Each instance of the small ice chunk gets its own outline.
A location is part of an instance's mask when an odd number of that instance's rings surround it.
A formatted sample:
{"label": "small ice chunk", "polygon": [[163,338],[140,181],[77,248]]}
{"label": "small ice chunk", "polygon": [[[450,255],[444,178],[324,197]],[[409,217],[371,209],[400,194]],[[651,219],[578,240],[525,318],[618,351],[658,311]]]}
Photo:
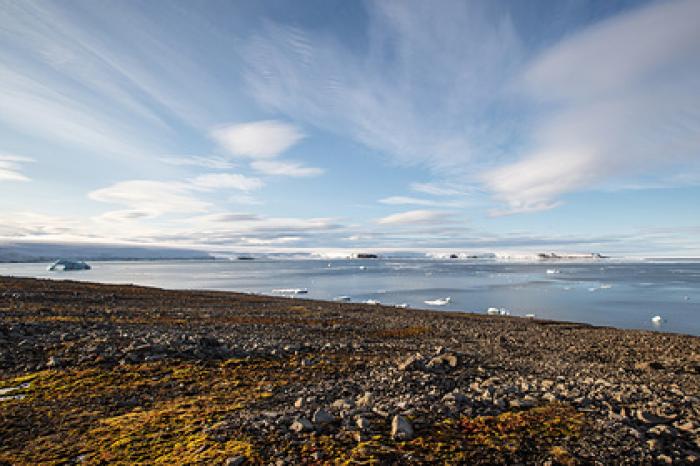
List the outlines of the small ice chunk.
{"label": "small ice chunk", "polygon": [[450,297],[445,297],[447,298],[440,298],[432,300],[428,300],[424,301],[425,304],[433,306],[442,306],[446,305],[450,303],[451,299]]}

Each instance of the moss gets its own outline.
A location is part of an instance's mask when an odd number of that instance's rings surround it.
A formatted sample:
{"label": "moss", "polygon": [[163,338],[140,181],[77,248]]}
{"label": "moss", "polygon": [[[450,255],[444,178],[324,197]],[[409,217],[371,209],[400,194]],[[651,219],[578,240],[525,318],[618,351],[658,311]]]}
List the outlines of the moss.
{"label": "moss", "polygon": [[423,326],[407,326],[409,327],[390,328],[376,331],[374,334],[375,337],[384,339],[389,338],[413,338],[428,333],[429,329]]}
{"label": "moss", "polygon": [[222,421],[227,414],[273,396],[275,388],[296,379],[296,361],[260,360],[244,361],[235,359],[208,364],[183,361],[158,362],[102,368],[74,369],[62,371],[48,370],[0,381],[3,386],[14,386],[27,381],[32,381],[24,399],[5,401],[0,416],[3,441],[0,447],[0,460],[15,464],[57,464],[71,461],[80,456],[88,465],[107,461],[119,463],[209,463],[213,460],[243,454],[253,462],[259,461],[253,442],[243,436],[223,439],[211,438],[207,433],[207,427]]}
{"label": "moss", "polygon": [[288,445],[289,452],[303,464],[318,464],[317,458],[320,453],[323,463],[341,465],[399,464],[457,464],[519,462],[524,458],[551,458],[562,464],[576,464],[564,445],[576,441],[583,423],[583,417],[572,408],[564,405],[555,404],[518,412],[509,412],[496,416],[484,416],[472,418],[448,419],[420,430],[417,437],[410,441],[396,442],[387,434],[371,436],[359,442],[348,432],[333,436],[308,434],[301,446]]}

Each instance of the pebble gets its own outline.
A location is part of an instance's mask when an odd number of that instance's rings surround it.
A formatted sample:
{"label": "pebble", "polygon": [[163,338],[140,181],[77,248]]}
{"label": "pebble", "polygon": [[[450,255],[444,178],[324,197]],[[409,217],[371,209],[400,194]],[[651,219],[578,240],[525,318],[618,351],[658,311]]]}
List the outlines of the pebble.
{"label": "pebble", "polygon": [[245,456],[234,456],[236,457],[231,457],[226,460],[225,463],[226,466],[240,466],[246,463],[247,459]]}
{"label": "pebble", "polygon": [[324,409],[320,408],[314,413],[312,420],[314,424],[321,426],[325,426],[334,422],[335,422],[336,418]]}
{"label": "pebble", "polygon": [[292,424],[290,428],[292,431],[299,432],[303,432],[310,431],[314,428],[312,424],[306,417],[300,417],[295,420]]}
{"label": "pebble", "polygon": [[391,435],[393,439],[400,440],[408,440],[412,439],[414,435],[414,431],[412,426],[410,422],[404,417],[400,415],[393,416],[391,427]]}

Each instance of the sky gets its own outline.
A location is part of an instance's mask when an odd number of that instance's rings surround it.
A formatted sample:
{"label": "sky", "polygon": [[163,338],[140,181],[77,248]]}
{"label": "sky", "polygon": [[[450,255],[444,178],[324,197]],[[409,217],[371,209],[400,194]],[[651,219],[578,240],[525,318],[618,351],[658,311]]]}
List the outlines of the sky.
{"label": "sky", "polygon": [[524,251],[600,252],[615,255],[700,257],[700,1],[532,0],[443,1],[248,0],[126,1],[86,0],[60,1],[0,0],[0,240],[108,243],[194,247],[210,251],[385,250]]}

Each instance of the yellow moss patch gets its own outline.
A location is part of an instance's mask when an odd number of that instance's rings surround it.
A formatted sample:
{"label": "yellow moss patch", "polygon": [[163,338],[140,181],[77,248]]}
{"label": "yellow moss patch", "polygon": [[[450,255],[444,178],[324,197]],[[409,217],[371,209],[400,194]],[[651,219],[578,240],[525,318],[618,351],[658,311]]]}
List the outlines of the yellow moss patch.
{"label": "yellow moss patch", "polygon": [[393,328],[381,330],[375,332],[375,336],[379,338],[409,338],[414,337],[425,334],[430,330],[426,327],[422,326],[411,326],[407,327]]}
{"label": "yellow moss patch", "polygon": [[206,429],[222,421],[228,414],[272,396],[272,390],[299,377],[295,361],[267,360],[232,360],[218,362],[166,361],[112,367],[64,370],[48,370],[0,381],[1,386],[15,386],[27,381],[32,381],[24,399],[3,402],[0,418],[3,441],[0,445],[0,460],[13,464],[59,464],[69,462],[80,456],[86,464],[110,462],[129,464],[161,462],[171,464],[192,463],[211,464],[214,460],[221,461],[229,456],[246,455],[253,463],[259,460],[253,443],[245,438],[211,438]]}

